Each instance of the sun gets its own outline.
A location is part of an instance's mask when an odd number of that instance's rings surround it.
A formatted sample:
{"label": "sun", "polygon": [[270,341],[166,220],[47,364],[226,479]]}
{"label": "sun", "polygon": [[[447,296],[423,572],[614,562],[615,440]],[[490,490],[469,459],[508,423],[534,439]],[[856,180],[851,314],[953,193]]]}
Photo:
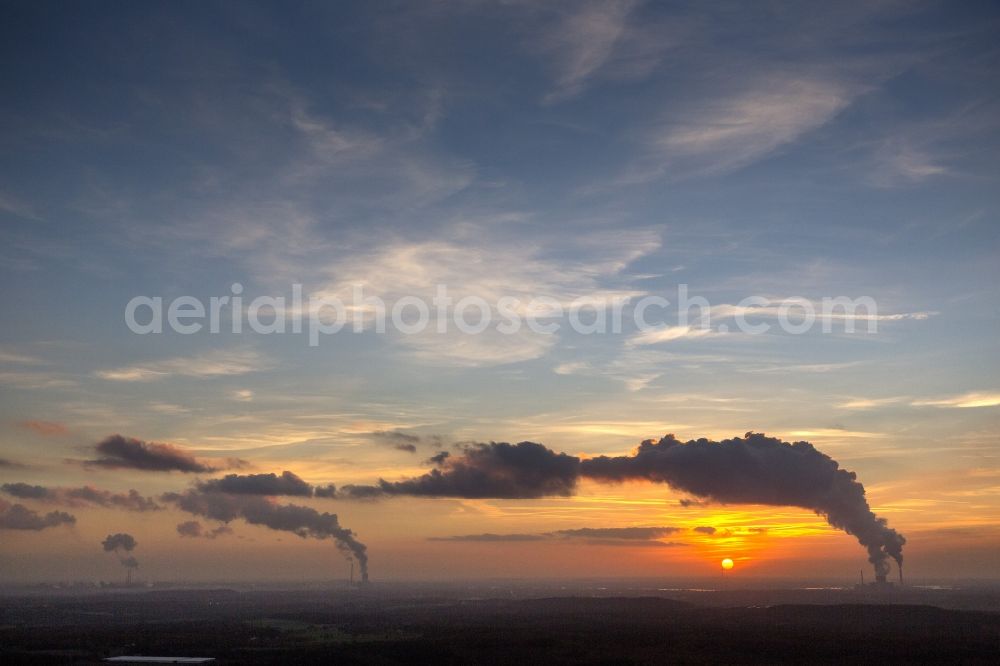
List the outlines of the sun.
{"label": "sun", "polygon": [[734,563],[732,559],[728,558],[724,558],[721,562],[722,570],[730,570],[734,567]]}

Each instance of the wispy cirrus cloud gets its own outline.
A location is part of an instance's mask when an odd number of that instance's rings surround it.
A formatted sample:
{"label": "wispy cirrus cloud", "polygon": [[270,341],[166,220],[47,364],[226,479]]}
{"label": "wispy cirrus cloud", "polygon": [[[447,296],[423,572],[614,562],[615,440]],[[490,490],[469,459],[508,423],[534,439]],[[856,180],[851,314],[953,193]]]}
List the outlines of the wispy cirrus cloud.
{"label": "wispy cirrus cloud", "polygon": [[554,88],[543,97],[543,103],[551,104],[579,94],[587,85],[589,81],[611,58],[616,48],[628,33],[629,16],[639,3],[635,0],[610,0],[603,2],[590,2],[572,5],[546,28],[532,40],[531,47],[547,57],[554,81]]}
{"label": "wispy cirrus cloud", "polygon": [[180,357],[105,370],[100,370],[95,373],[100,378],[111,381],[134,382],[148,382],[174,376],[203,378],[238,375],[259,371],[271,367],[270,362],[255,351],[244,349],[241,350],[215,351],[191,357]]}
{"label": "wispy cirrus cloud", "polygon": [[858,96],[870,88],[842,77],[821,72],[769,71],[749,75],[745,84],[720,86],[719,91],[697,97],[670,110],[657,125],[647,130],[642,138],[648,149],[619,179],[621,184],[642,183],[664,178],[674,179],[721,174],[745,167],[764,158],[808,133],[830,122]]}
{"label": "wispy cirrus cloud", "polygon": [[720,334],[710,329],[688,325],[679,325],[677,326],[662,326],[643,331],[630,338],[629,344],[633,346],[644,346],[684,339],[693,339],[702,338]]}
{"label": "wispy cirrus cloud", "polygon": [[911,404],[915,406],[928,406],[950,408],[972,408],[1000,406],[1000,392],[970,392],[959,395],[934,399],[927,399],[915,400]]}
{"label": "wispy cirrus cloud", "polygon": [[[459,224],[453,228],[454,241],[407,241],[401,238],[372,248],[359,248],[330,267],[331,279],[327,286],[311,295],[316,298],[336,298],[345,303],[354,302],[354,289],[360,287],[365,297],[374,296],[390,304],[404,297],[417,297],[430,305],[438,295],[438,287],[443,284],[452,303],[448,316],[453,316],[455,304],[467,297],[482,299],[491,309],[492,325],[476,336],[459,332],[453,322],[443,334],[433,325],[416,334],[389,336],[406,358],[425,364],[478,367],[515,363],[544,356],[558,341],[558,334],[538,333],[523,325],[508,335],[495,330],[502,319],[496,307],[501,299],[512,298],[519,301],[509,307],[522,319],[531,314],[544,321],[546,313],[528,306],[537,296],[554,300],[565,310],[576,299],[586,297],[609,302],[646,293],[631,287],[627,267],[634,261],[659,249],[661,240],[658,231],[642,229],[611,233],[600,231],[579,234],[573,238],[538,239],[528,244],[521,239],[497,238],[485,224]],[[364,305],[357,315],[370,324],[374,321],[375,307]],[[478,322],[478,311],[471,307],[465,321]]]}
{"label": "wispy cirrus cloud", "polygon": [[18,427],[31,431],[43,436],[62,436],[68,434],[69,428],[64,423],[52,421],[36,420],[25,420],[17,423]]}
{"label": "wispy cirrus cloud", "polygon": [[838,408],[844,409],[865,410],[884,406],[901,404],[913,407],[931,407],[965,409],[1000,406],[1000,392],[983,391],[981,392],[969,392],[957,395],[933,398],[918,398],[904,395],[879,398],[854,398],[838,404]]}

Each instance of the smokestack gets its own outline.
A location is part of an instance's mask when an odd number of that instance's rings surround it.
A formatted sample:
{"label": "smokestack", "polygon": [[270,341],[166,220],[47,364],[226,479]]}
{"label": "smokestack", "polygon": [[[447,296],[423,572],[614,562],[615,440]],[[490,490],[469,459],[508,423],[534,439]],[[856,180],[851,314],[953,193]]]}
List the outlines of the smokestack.
{"label": "smokestack", "polygon": [[354,583],[354,562],[352,559],[350,562],[350,583],[352,587]]}
{"label": "smokestack", "polygon": [[887,584],[887,575],[884,573],[876,573],[876,584],[883,585]]}
{"label": "smokestack", "polygon": [[900,563],[899,562],[898,569],[899,585],[902,586],[903,584],[903,575],[902,564]]}

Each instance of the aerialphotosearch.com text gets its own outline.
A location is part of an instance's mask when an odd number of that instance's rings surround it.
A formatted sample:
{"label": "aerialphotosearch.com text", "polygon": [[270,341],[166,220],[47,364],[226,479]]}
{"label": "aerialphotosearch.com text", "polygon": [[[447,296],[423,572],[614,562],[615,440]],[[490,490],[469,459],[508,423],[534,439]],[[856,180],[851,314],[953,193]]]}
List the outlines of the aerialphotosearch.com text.
{"label": "aerialphotosearch.com text", "polygon": [[674,300],[653,293],[640,296],[595,294],[568,299],[542,295],[501,296],[490,300],[468,293],[457,299],[447,285],[437,285],[433,296],[403,295],[391,299],[366,293],[364,285],[356,284],[332,294],[320,291],[304,297],[302,284],[292,284],[289,297],[261,295],[248,300],[241,283],[233,283],[228,294],[205,299],[183,295],[167,301],[162,296],[136,296],[127,303],[124,314],[126,326],[137,335],[159,334],[167,330],[180,334],[212,333],[307,334],[309,346],[318,346],[322,338],[345,331],[385,333],[391,331],[405,335],[458,332],[473,336],[491,329],[501,334],[516,334],[525,329],[537,334],[553,334],[566,327],[581,335],[636,333],[649,337],[650,342],[711,333],[765,334],[777,327],[787,334],[806,334],[819,326],[823,333],[833,332],[835,320],[847,333],[854,333],[856,322],[863,322],[865,333],[876,333],[879,317],[876,302],[871,296],[775,299],[751,295],[734,304],[713,305],[704,297],[690,294],[687,284],[678,285]]}

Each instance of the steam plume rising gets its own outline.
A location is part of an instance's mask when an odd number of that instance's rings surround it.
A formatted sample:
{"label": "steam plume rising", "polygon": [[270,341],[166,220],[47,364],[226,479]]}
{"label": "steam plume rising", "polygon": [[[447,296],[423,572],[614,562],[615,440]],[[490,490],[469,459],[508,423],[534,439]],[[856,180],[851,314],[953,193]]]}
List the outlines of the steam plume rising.
{"label": "steam plume rising", "polygon": [[134,556],[124,554],[129,553],[135,549],[137,545],[136,540],[130,534],[124,533],[115,533],[107,536],[102,542],[104,551],[116,553],[122,566],[129,570],[128,575],[127,582],[131,584],[131,571],[139,567],[138,562]]}
{"label": "steam plume rising", "polygon": [[195,489],[180,493],[167,493],[162,496],[163,501],[172,503],[182,510],[195,515],[227,523],[237,518],[241,518],[250,524],[264,526],[274,530],[291,532],[302,538],[332,539],[340,551],[358,562],[361,570],[362,581],[368,581],[368,562],[367,547],[357,539],[352,531],[340,525],[337,515],[325,512],[321,513],[310,507],[291,504],[278,504],[269,497],[249,495],[236,495]]}
{"label": "steam plume rising", "polygon": [[904,538],[873,513],[866,500],[864,486],[856,480],[856,474],[840,468],[836,461],[817,450],[809,442],[788,443],[756,433],[748,433],[743,437],[714,442],[703,438],[681,443],[671,434],[656,442],[645,440],[632,456],[602,457],[581,461],[581,474],[602,482],[618,482],[636,479],[665,483],[676,489],[724,503],[762,504],[803,507],[824,516],[831,525],[855,536],[866,549],[877,574],[885,576],[889,568],[888,559],[893,558],[901,568]]}
{"label": "steam plume rising", "polygon": [[102,546],[106,552],[117,552],[122,551],[129,552],[135,549],[137,542],[130,534],[124,533],[116,533],[107,536],[102,542]]}

